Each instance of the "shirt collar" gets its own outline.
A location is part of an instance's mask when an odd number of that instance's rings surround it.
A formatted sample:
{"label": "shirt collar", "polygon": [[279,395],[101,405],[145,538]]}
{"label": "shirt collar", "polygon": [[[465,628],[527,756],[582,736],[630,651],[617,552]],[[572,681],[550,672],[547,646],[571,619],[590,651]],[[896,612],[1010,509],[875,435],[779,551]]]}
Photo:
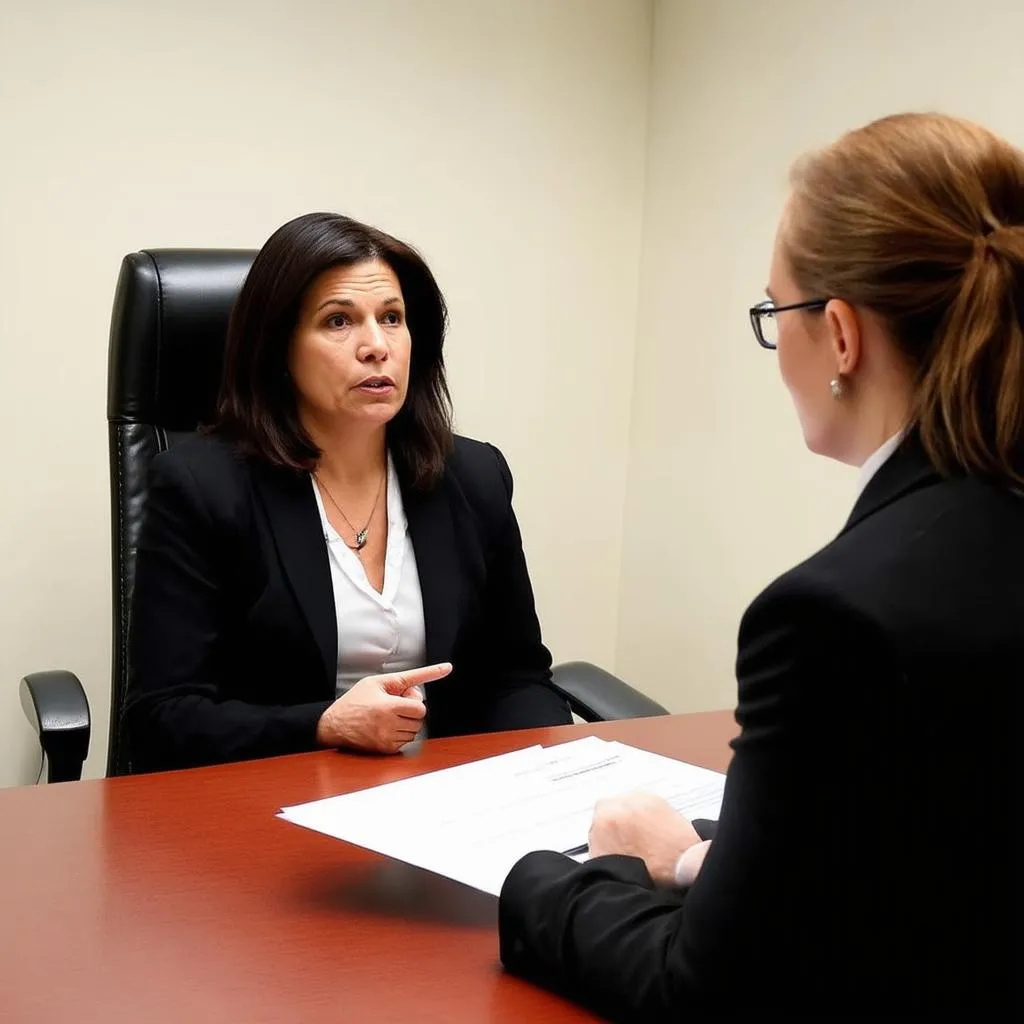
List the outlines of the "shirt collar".
{"label": "shirt collar", "polygon": [[389,524],[389,531],[400,529],[404,535],[407,523],[398,474],[389,450],[387,458],[387,509]]}
{"label": "shirt collar", "polygon": [[863,493],[868,484],[877,472],[895,452],[904,438],[904,432],[900,431],[888,439],[865,460],[860,469],[858,477],[855,498],[855,502]]}

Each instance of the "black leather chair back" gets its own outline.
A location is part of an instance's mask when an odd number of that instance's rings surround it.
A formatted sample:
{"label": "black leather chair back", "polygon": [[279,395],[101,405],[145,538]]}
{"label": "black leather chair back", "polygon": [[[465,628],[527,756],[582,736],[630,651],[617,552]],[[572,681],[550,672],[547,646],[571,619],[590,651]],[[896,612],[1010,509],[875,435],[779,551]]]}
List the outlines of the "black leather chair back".
{"label": "black leather chair back", "polygon": [[110,469],[112,537],[113,656],[108,776],[130,772],[126,746],[122,743],[121,718],[127,683],[127,641],[139,530],[146,503],[148,465],[153,456],[212,419],[220,383],[225,337],[230,311],[256,253],[250,250],[163,250],[134,252],[123,259],[115,296],[109,341],[107,414]]}

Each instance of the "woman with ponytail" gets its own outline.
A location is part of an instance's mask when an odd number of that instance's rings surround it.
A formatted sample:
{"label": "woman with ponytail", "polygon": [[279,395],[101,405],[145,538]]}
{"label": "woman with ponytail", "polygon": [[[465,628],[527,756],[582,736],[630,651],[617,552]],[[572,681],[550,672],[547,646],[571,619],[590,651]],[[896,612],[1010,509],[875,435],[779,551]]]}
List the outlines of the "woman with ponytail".
{"label": "woman with ponytail", "polygon": [[639,794],[598,805],[586,865],[552,853],[533,853],[512,869],[501,898],[502,959],[512,971],[570,994],[613,1019],[650,1021],[749,1011],[898,1018],[977,1009],[1010,1010],[1017,1002],[1021,793],[1016,734],[1024,674],[1024,153],[978,125],[940,115],[899,115],[874,122],[797,163],[777,236],[766,299],[749,310],[756,340],[776,355],[810,449],[861,469],[851,517],[832,543],[768,587],[750,606],[740,627],[738,724],[720,822],[712,840],[651,795]]}

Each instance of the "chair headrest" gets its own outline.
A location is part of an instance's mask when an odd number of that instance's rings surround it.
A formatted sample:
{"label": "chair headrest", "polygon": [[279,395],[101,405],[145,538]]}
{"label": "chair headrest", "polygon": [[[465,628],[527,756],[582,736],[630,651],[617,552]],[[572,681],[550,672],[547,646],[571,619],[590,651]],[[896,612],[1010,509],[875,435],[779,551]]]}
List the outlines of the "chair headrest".
{"label": "chair headrest", "polygon": [[191,431],[212,418],[219,389],[228,320],[232,306],[257,252],[253,250],[163,249],[131,253],[123,259],[113,307],[108,358],[108,392],[107,415],[109,421],[150,423],[170,430]]}

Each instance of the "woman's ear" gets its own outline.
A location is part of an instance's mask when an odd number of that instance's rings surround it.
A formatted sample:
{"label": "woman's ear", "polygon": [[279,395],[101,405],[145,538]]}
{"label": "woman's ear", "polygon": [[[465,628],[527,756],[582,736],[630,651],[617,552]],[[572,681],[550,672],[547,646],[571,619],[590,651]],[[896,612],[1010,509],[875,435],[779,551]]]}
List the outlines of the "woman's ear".
{"label": "woman's ear", "polygon": [[835,359],[837,373],[841,376],[848,377],[855,371],[861,359],[862,341],[862,328],[857,312],[852,305],[842,299],[831,299],[824,309],[827,335]]}

